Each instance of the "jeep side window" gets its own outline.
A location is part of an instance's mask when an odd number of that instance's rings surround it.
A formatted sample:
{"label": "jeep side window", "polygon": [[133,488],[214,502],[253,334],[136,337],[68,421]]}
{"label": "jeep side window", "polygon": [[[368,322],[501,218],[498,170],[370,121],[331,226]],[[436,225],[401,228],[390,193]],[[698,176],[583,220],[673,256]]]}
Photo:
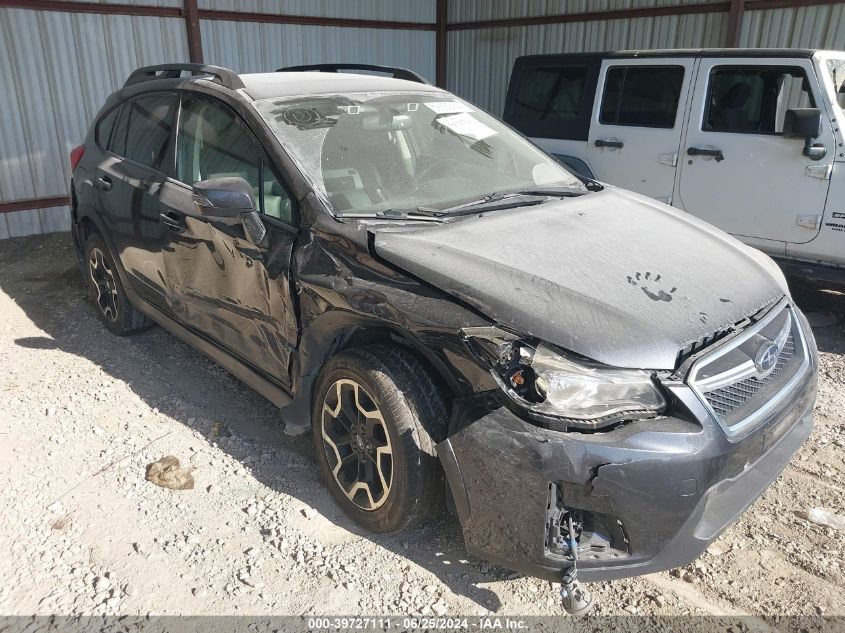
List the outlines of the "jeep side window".
{"label": "jeep side window", "polygon": [[137,98],[131,102],[126,139],[125,157],[154,169],[159,169],[167,173],[171,171],[168,166],[168,155],[170,148],[170,135],[173,127],[175,95],[153,95]]}
{"label": "jeep side window", "polygon": [[685,68],[677,66],[637,66],[611,66],[607,71],[600,113],[601,124],[640,127],[674,128]]}
{"label": "jeep side window", "polygon": [[183,97],[177,137],[177,179],[191,186],[199,181],[222,177],[238,176],[245,179],[252,187],[260,212],[290,224],[292,220],[292,205],[290,196],[270,168],[266,159],[239,118],[226,107],[208,99],[191,95]]}
{"label": "jeep side window", "polygon": [[760,66],[722,66],[714,69],[711,74],[707,100],[707,107],[703,131],[763,134],[781,134],[786,111],[795,108],[816,107],[804,70],[796,67]]}

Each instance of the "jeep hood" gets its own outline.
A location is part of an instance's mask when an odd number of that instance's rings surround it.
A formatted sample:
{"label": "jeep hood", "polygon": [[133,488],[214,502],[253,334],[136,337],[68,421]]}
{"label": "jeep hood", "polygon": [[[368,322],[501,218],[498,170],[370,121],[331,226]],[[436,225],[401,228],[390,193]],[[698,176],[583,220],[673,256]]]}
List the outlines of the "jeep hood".
{"label": "jeep hood", "polygon": [[500,325],[533,336],[609,365],[628,368],[675,369],[679,352],[771,304],[788,292],[781,272],[768,257],[695,218],[636,194],[607,186],[603,191],[528,207],[496,211],[436,225],[371,228],[376,255],[474,307]]}

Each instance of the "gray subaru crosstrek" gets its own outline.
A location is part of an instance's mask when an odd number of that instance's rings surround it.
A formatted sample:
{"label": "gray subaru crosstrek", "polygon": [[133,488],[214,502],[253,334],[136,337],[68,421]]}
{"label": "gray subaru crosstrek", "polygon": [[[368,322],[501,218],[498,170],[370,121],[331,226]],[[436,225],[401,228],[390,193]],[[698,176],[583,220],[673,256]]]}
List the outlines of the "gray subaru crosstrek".
{"label": "gray subaru crosstrek", "polygon": [[576,564],[582,580],[616,579],[682,565],[700,554],[777,476],[811,431],[817,369],[815,339],[771,259],[698,220],[645,197],[576,176],[493,116],[399,68],[390,77],[340,73],[337,65],[240,75],[219,67],[180,64],[138,69],[106,102],[72,161],[73,236],[80,264],[106,328],[124,335],[155,322],[200,350],[279,406],[288,433],[311,431],[318,465],[337,503],[361,525],[378,532],[398,531],[425,520],[448,504],[459,517],[468,550],[479,556],[541,578],[560,581]]}

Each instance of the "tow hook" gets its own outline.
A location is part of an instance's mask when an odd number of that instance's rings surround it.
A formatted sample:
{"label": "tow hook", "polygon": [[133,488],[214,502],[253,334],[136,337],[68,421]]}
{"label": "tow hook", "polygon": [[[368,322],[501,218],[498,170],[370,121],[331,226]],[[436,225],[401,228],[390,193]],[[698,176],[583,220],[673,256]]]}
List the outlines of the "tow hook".
{"label": "tow hook", "polygon": [[561,598],[561,608],[570,615],[582,615],[588,613],[594,605],[592,593],[577,581],[577,570],[578,552],[571,514],[567,517],[568,523],[568,535],[570,539],[570,549],[573,563],[572,567],[564,572],[560,594]]}
{"label": "tow hook", "polygon": [[561,606],[564,611],[571,615],[582,615],[587,613],[593,608],[593,597],[590,591],[578,582],[576,575],[576,571],[574,568],[564,574],[560,593],[561,597]]}

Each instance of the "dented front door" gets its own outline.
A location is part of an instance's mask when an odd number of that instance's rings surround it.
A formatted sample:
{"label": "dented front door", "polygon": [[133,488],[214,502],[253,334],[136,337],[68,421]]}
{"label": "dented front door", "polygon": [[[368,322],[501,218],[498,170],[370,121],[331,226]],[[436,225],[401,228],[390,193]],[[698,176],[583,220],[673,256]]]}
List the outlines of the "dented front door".
{"label": "dented front door", "polygon": [[203,334],[228,351],[282,384],[289,384],[288,365],[292,348],[296,341],[296,322],[291,300],[289,277],[294,231],[265,217],[264,222],[267,229],[266,246],[256,246],[247,240],[240,224],[227,225],[201,218],[192,209],[191,189],[170,181],[164,188],[161,198],[161,210],[171,224],[169,245],[165,250],[164,259],[170,306],[175,317],[185,325]]}

